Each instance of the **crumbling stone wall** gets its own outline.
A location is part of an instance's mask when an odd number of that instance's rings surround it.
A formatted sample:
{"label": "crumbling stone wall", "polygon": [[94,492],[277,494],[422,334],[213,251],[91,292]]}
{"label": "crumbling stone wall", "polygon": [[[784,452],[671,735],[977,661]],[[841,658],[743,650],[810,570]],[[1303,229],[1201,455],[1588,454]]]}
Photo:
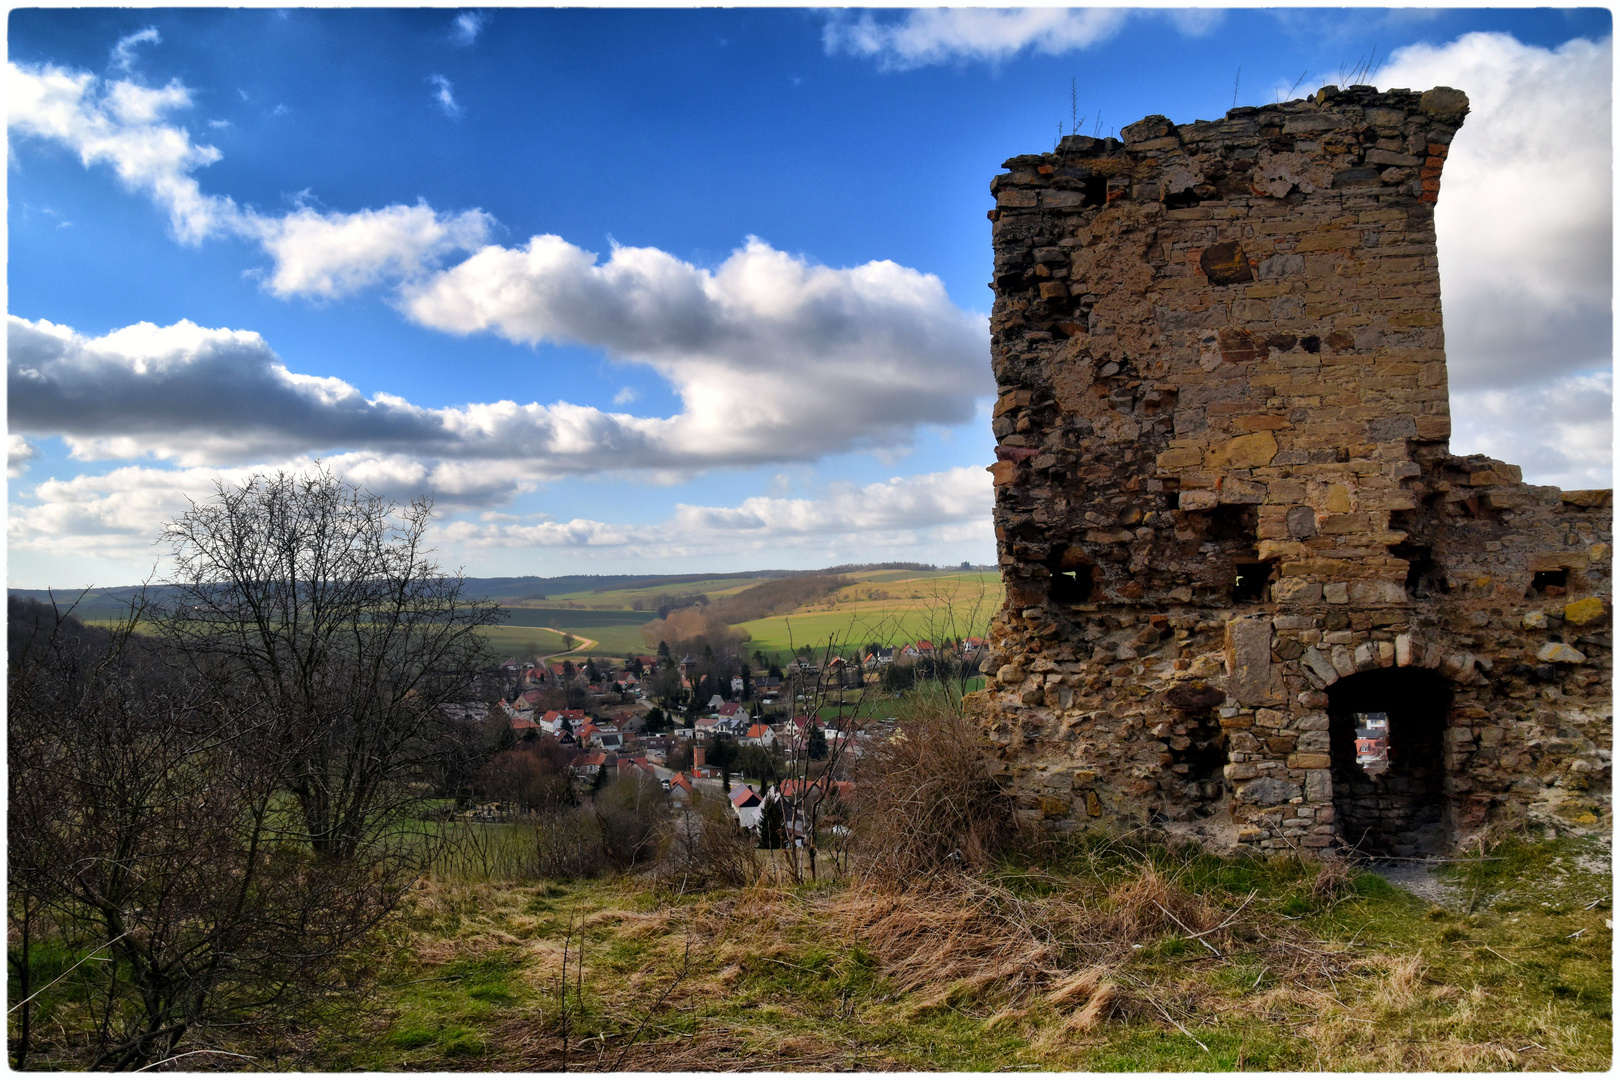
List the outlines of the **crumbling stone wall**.
{"label": "crumbling stone wall", "polygon": [[[1433,209],[1448,148],[1469,107],[1462,92],[1325,88],[1310,100],[1231,111],[1224,120],[1177,125],[1155,115],[1122,130],[1123,141],[1067,136],[1053,153],[1015,157],[995,180],[992,360],[998,384],[995,526],[1007,598],[993,628],[989,688],[971,702],[1029,816],[1060,830],[1100,821],[1158,821],[1220,844],[1410,852],[1442,850],[1487,826],[1545,813],[1579,825],[1607,822],[1611,739],[1610,494],[1524,485],[1518,468],[1480,456],[1452,457]],[[1391,771],[1373,778],[1354,764],[1354,711],[1391,711]]]}

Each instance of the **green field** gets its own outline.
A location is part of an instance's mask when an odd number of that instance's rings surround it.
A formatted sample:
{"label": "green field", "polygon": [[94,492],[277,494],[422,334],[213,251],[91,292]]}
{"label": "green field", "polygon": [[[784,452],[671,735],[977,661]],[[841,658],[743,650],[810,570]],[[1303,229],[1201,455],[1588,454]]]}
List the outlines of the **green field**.
{"label": "green field", "polygon": [[[923,639],[953,639],[984,634],[1003,594],[999,577],[995,572],[885,570],[848,573],[854,584],[795,611],[739,624],[751,636],[743,651],[783,657],[804,644],[820,652],[831,642],[850,651],[868,644],[899,645]],[[507,606],[508,620],[487,634],[499,653],[561,651],[560,640],[547,629],[597,643],[578,654],[619,657],[652,651],[639,629],[657,616],[655,610],[634,610],[637,602],[650,609],[660,597],[701,593],[714,601],[760,584],[757,578],[724,578],[686,582],[673,586],[550,595],[545,601]]]}
{"label": "green field", "polygon": [[858,648],[874,642],[884,645],[899,645],[920,639],[941,640],[983,635],[1001,602],[1002,589],[998,574],[961,572],[922,574],[911,571],[885,571],[859,576],[859,583],[839,591],[826,601],[810,605],[790,614],[751,621],[741,625],[750,635],[749,651],[757,649],[767,653],[785,653],[807,644],[820,653],[831,643],[840,648]]}

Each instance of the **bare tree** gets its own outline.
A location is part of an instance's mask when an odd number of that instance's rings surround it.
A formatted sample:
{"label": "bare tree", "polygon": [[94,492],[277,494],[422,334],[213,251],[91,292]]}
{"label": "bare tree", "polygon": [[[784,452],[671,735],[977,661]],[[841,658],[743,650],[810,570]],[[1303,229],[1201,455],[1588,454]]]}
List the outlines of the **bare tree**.
{"label": "bare tree", "polygon": [[[52,1007],[52,1045],[38,1056],[78,1067],[132,1069],[164,1061],[203,1038],[271,1023],[294,1012],[331,1014],[331,994],[364,987],[369,950],[358,947],[398,903],[432,851],[435,834],[418,822],[440,761],[477,731],[443,707],[470,699],[484,658],[481,628],[499,617],[497,607],[465,597],[463,580],[439,573],[423,544],[431,507],[422,499],[402,509],[322,473],[254,477],[239,487],[222,486],[164,530],[177,566],[163,609],[136,604],[116,632],[93,630],[49,611],[13,612],[8,679],[10,915],[19,934],[13,962],[31,988],[34,943],[75,960],[60,981],[30,991]],[[32,1004],[21,1007],[13,1060],[26,1063],[39,1030],[27,1020]]]}
{"label": "bare tree", "polygon": [[[42,955],[73,957],[76,967],[24,995],[14,1040],[14,1063],[22,1068],[32,1051],[57,1066],[128,1070],[171,1058],[189,1037],[193,1042],[328,1006],[334,990],[361,986],[366,953],[355,949],[395,904],[414,876],[404,865],[320,857],[303,842],[303,832],[280,811],[280,744],[260,711],[236,693],[231,682],[132,632],[133,618],[116,632],[97,631],[65,618],[11,648],[8,682],[10,914],[31,939],[11,956],[22,986],[35,986],[33,941],[49,946]],[[35,994],[51,1013],[48,1039],[27,1023]]]}
{"label": "bare tree", "polygon": [[467,596],[463,578],[444,574],[428,558],[424,540],[432,505],[425,497],[399,508],[322,470],[312,475],[255,475],[240,486],[218,485],[214,497],[194,505],[161,534],[172,547],[175,566],[170,602],[158,621],[163,636],[188,657],[214,665],[253,694],[257,707],[285,749],[280,780],[297,800],[310,845],[317,853],[345,859],[382,840],[418,807],[421,783],[446,743],[462,734],[441,707],[474,696],[475,674],[488,663],[482,628],[501,618],[497,605]]}

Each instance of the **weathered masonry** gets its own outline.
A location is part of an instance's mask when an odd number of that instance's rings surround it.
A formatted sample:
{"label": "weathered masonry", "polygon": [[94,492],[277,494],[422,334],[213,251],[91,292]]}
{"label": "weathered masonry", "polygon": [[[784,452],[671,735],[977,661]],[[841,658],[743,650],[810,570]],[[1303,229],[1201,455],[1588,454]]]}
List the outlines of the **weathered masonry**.
{"label": "weathered masonry", "polygon": [[[1058,829],[1152,820],[1211,842],[1404,854],[1445,850],[1485,828],[1535,817],[1597,827],[1609,821],[1611,493],[1525,486],[1518,468],[1482,456],[1452,457],[1433,212],[1450,143],[1469,106],[1462,92],[1326,88],[1310,100],[1231,111],[1224,120],[1178,125],[1156,115],[1124,129],[1122,141],[1068,136],[1053,153],[1015,157],[995,180],[992,358],[998,385],[995,525],[1007,599],[993,629],[989,689],[971,700],[1027,815]],[[1389,768],[1369,772],[1356,763],[1357,713],[1388,714]]]}

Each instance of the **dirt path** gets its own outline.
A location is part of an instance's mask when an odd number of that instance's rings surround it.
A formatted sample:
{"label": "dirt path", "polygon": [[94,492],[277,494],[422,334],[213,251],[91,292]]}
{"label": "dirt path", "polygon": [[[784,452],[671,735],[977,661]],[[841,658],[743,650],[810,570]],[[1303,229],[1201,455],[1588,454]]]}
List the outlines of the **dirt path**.
{"label": "dirt path", "polygon": [[543,661],[547,663],[559,658],[566,658],[579,652],[593,648],[598,644],[598,640],[585,638],[574,635],[578,643],[573,649],[545,656]]}

